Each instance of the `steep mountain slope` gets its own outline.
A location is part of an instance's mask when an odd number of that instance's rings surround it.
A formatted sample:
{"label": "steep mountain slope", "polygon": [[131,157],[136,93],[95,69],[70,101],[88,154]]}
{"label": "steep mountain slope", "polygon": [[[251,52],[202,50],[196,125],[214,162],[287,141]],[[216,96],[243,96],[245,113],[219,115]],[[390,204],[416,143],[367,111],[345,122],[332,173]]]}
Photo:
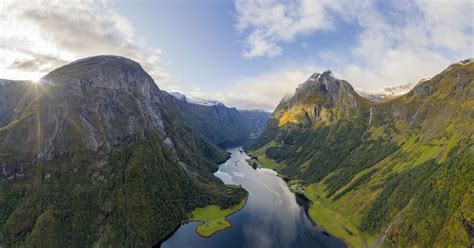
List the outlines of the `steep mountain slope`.
{"label": "steep mountain slope", "polygon": [[[89,247],[94,245],[111,247],[124,246],[148,247],[166,237],[179,223],[187,218],[187,213],[197,207],[212,203],[228,206],[239,203],[246,192],[240,188],[228,187],[212,175],[217,162],[225,160],[228,154],[201,138],[177,116],[172,97],[162,92],[138,63],[122,57],[112,56],[98,56],[80,60],[55,70],[41,79],[41,84],[26,84],[22,82],[8,82],[10,86],[0,85],[0,101],[15,104],[1,109],[4,122],[0,128],[0,164],[2,168],[0,188],[0,246],[12,247]],[[10,95],[12,85],[16,85],[14,99],[3,98]]]}
{"label": "steep mountain slope", "polygon": [[215,101],[193,100],[180,93],[168,93],[172,95],[177,99],[173,105],[177,106],[177,113],[184,121],[195,129],[202,136],[219,146],[226,147],[240,145],[245,145],[257,137],[265,128],[271,113],[258,110],[237,110],[236,108],[228,107],[221,103]]}
{"label": "steep mountain slope", "polygon": [[0,92],[0,127],[1,127],[9,123],[10,121],[16,113],[15,107],[19,104],[18,103],[21,99],[20,97],[22,92],[24,92],[27,87],[32,84],[32,82],[26,81],[20,81],[6,80],[0,79],[0,88],[2,89]]}
{"label": "steep mountain slope", "polygon": [[474,245],[474,203],[473,199],[474,185],[474,148],[473,144],[474,124],[474,63],[470,59],[451,66],[431,79],[418,84],[408,93],[395,99],[381,103],[372,102],[359,96],[347,82],[333,78],[329,73],[316,74],[298,88],[291,98],[283,100],[275,111],[267,128],[251,148],[251,152],[261,163],[275,167],[285,176],[293,180],[289,183],[299,185],[314,204],[309,211],[310,216],[329,231],[357,247],[377,243],[385,246],[418,247],[444,246],[465,247]]}

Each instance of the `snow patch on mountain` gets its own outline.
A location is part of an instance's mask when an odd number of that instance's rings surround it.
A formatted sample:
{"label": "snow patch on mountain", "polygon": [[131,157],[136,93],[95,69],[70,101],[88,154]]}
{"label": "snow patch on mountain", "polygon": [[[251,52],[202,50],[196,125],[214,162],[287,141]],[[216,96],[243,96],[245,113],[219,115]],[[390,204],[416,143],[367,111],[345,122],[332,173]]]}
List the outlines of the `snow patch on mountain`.
{"label": "snow patch on mountain", "polygon": [[184,94],[177,92],[169,92],[167,93],[179,100],[186,100],[186,96]]}
{"label": "snow patch on mountain", "polygon": [[191,98],[181,93],[177,92],[168,92],[170,95],[181,101],[185,101],[189,103],[198,105],[207,106],[226,106],[222,103],[214,100],[210,100],[199,98]]}
{"label": "snow patch on mountain", "polygon": [[[408,83],[406,84],[399,85],[393,86],[389,86],[379,90],[365,90],[357,88],[355,89],[357,93],[366,98],[370,100],[376,101],[380,101],[387,100],[407,93],[417,84],[413,83]],[[429,80],[430,79],[422,79],[419,83]]]}
{"label": "snow patch on mountain", "polygon": [[239,111],[244,112],[248,112],[263,113],[268,113],[270,112],[263,109],[238,109]]}
{"label": "snow patch on mountain", "polygon": [[214,100],[210,100],[199,98],[187,98],[187,102],[189,103],[206,106],[226,106],[222,103]]}

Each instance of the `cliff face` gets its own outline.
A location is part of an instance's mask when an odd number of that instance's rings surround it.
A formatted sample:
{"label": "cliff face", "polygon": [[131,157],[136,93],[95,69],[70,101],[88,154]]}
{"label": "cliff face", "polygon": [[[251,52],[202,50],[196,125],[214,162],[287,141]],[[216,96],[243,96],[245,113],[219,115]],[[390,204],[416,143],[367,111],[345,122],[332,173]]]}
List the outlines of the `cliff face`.
{"label": "cliff face", "polygon": [[26,81],[22,81],[6,80],[0,79],[0,89],[1,87],[0,96],[0,128],[6,125],[16,116],[17,112],[16,107],[21,100],[22,94],[23,92],[27,91],[28,86],[32,84],[32,82]]}
{"label": "cliff face", "polygon": [[270,113],[259,110],[238,110],[232,107],[228,107],[221,103],[205,101],[198,101],[192,100],[181,94],[177,93],[171,93],[175,99],[173,105],[177,106],[177,113],[185,122],[196,130],[203,137],[221,147],[227,147],[247,144],[257,137],[265,128],[270,115]]}
{"label": "cliff face", "polygon": [[315,73],[305,82],[296,89],[294,95],[281,101],[274,113],[273,119],[278,120],[278,126],[282,126],[288,123],[310,125],[319,125],[332,123],[342,118],[346,118],[361,114],[360,110],[371,105],[371,102],[358,95],[350,84],[346,81],[335,78],[329,70],[322,73]]}
{"label": "cliff face", "polygon": [[187,212],[198,206],[215,203],[225,206],[238,202],[245,192],[239,188],[228,188],[211,174],[217,167],[216,163],[225,159],[227,154],[201,137],[179,118],[171,96],[162,92],[138,63],[122,57],[112,56],[98,56],[80,60],[53,71],[41,79],[39,84],[9,81],[0,85],[0,102],[8,103],[0,108],[0,165],[2,169],[0,190],[0,224],[2,232],[0,243],[6,246],[69,246],[73,247],[130,245],[149,246],[163,238],[186,218]]}
{"label": "cliff face", "polygon": [[[71,152],[78,146],[83,146],[87,149],[95,152],[100,149],[108,153],[114,145],[134,134],[143,135],[144,130],[152,129],[165,136],[160,106],[160,91],[154,84],[152,79],[145,73],[137,63],[118,57],[96,57],[74,62],[50,73],[41,79],[41,84],[29,85],[35,89],[28,91],[33,101],[24,101],[17,103],[17,118],[11,121],[7,132],[2,132],[1,143],[4,147],[8,147],[11,152],[22,153],[32,159],[50,159],[55,155]],[[78,139],[71,139],[67,133],[78,132]]]}
{"label": "cliff face", "polygon": [[328,73],[315,74],[297,89],[293,96],[283,100],[273,114],[266,129],[252,147],[252,153],[265,162],[271,161],[284,175],[297,180],[305,186],[308,197],[342,215],[349,213],[352,217],[339,224],[351,232],[349,236],[345,230],[328,230],[341,234],[355,246],[377,242],[389,246],[449,246],[472,246],[472,233],[474,206],[472,202],[472,182],[474,178],[473,126],[474,112],[474,64],[470,59],[451,66],[431,79],[422,81],[406,94],[384,102],[372,102],[359,96],[347,82],[328,77]]}

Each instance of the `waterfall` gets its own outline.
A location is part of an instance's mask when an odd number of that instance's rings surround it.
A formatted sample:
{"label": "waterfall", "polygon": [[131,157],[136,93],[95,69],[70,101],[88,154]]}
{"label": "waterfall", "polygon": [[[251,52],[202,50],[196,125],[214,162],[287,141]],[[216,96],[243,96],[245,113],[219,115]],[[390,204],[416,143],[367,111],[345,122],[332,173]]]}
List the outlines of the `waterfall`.
{"label": "waterfall", "polygon": [[383,242],[385,239],[393,223],[393,221],[391,222],[390,223],[384,232],[384,234],[382,236],[377,242],[375,246],[375,247],[379,248],[377,247],[382,247],[380,246],[384,243]]}
{"label": "waterfall", "polygon": [[361,138],[362,142],[364,142],[364,137],[365,135],[368,131],[370,127],[371,121],[373,116],[374,110],[372,107],[370,107],[369,112],[369,116],[368,125],[366,130],[363,134]]}
{"label": "waterfall", "polygon": [[381,247],[390,229],[396,220],[398,220],[404,212],[406,208],[406,207],[397,213],[397,214],[389,224],[384,233],[378,240],[374,247]]}
{"label": "waterfall", "polygon": [[369,115],[370,113],[369,118],[367,130],[370,128],[371,120],[373,116],[373,109],[372,106],[369,110]]}

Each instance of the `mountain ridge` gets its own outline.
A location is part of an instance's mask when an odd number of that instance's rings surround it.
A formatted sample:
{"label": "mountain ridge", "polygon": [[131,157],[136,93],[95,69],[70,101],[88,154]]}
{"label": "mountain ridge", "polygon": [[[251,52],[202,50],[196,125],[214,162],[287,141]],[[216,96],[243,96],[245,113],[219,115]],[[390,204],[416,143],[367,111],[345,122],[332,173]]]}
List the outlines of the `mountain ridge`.
{"label": "mountain ridge", "polygon": [[[314,92],[305,92],[308,98],[294,96],[289,100],[293,105],[280,104],[273,114],[266,129],[255,143],[248,147],[261,164],[275,168],[293,184],[299,184],[308,198],[314,203],[308,212],[315,222],[326,227],[330,233],[342,238],[354,247],[362,247],[377,243],[383,246],[472,246],[473,238],[471,230],[474,210],[472,198],[473,164],[474,158],[472,121],[474,117],[474,64],[467,60],[452,65],[430,79],[418,84],[406,94],[384,102],[361,101],[355,94],[356,105],[348,101],[332,101],[317,87],[312,87]],[[320,214],[321,211],[333,213],[338,223],[331,222]],[[447,183],[443,178],[450,178]]]}
{"label": "mountain ridge", "polygon": [[[182,222],[188,219],[187,214],[197,207],[213,204],[228,207],[239,203],[246,193],[242,188],[227,186],[212,174],[217,168],[217,164],[226,159],[228,154],[200,136],[179,117],[172,97],[162,92],[148,74],[134,61],[119,56],[97,56],[80,60],[56,69],[41,79],[40,83],[27,85],[19,90],[19,101],[15,102],[15,113],[0,108],[0,116],[7,116],[5,125],[0,127],[0,165],[2,169],[0,176],[0,244],[7,246],[78,247],[96,246],[100,247],[123,246],[149,247],[162,240]],[[0,98],[10,93],[0,84]]]}

